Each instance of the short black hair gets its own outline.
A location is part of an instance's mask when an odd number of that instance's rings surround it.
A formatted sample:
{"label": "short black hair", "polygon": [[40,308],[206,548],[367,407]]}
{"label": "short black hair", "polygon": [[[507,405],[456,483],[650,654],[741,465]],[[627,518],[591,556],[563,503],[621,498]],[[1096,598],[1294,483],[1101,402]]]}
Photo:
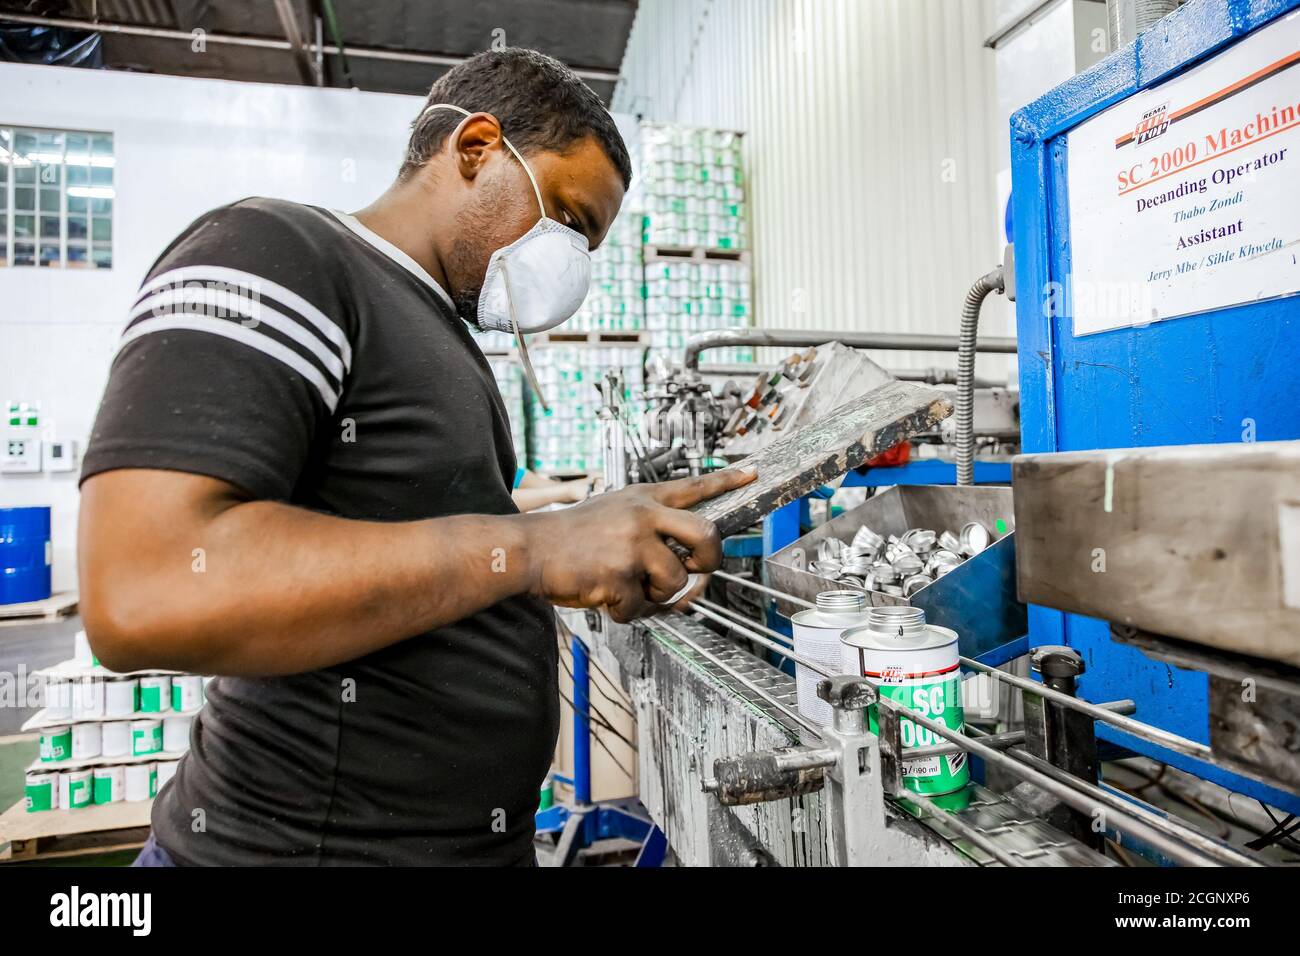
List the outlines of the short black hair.
{"label": "short black hair", "polygon": [[464,117],[452,110],[424,111],[436,103],[454,104],[472,112],[489,112],[499,120],[504,134],[523,155],[540,149],[563,153],[584,137],[594,137],[620,174],[626,190],[633,175],[627,147],[611,115],[593,91],[570,69],[552,57],[527,48],[505,48],[480,53],[449,70],[433,84],[421,114],[414,119],[407,154],[398,175],[403,180],[437,153]]}

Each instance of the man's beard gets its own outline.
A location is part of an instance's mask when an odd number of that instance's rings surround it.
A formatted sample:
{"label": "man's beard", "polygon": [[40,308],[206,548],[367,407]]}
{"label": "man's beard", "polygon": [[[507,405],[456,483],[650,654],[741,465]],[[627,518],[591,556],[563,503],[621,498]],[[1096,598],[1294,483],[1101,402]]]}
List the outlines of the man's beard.
{"label": "man's beard", "polygon": [[[450,291],[456,311],[460,318],[474,327],[481,328],[478,318],[478,302],[482,286],[483,274],[477,263],[486,261],[489,257],[473,242],[467,239],[455,241],[450,254],[447,269],[449,283],[453,286]],[[475,234],[462,222],[460,227],[469,235]]]}
{"label": "man's beard", "polygon": [[511,185],[498,177],[486,182],[478,192],[473,203],[459,211],[456,218],[456,240],[453,244],[447,265],[447,277],[452,287],[449,291],[459,317],[474,328],[482,330],[478,315],[478,305],[485,274],[493,252],[503,241],[493,244],[492,240],[483,237],[491,235],[503,209],[508,208],[511,201]]}
{"label": "man's beard", "polygon": [[478,303],[481,287],[477,286],[471,289],[464,289],[457,292],[453,297],[453,303],[457,313],[461,319],[482,332],[482,327],[478,318]]}

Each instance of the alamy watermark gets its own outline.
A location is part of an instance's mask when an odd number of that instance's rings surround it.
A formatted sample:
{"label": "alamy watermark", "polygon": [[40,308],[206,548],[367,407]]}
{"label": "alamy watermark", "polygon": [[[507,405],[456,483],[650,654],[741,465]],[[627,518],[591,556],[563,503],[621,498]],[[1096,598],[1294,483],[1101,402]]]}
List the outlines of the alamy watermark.
{"label": "alamy watermark", "polygon": [[154,317],[181,314],[223,319],[237,319],[242,326],[256,328],[262,320],[261,290],[259,282],[205,280],[207,281],[179,281],[162,285],[150,292],[150,314]]}

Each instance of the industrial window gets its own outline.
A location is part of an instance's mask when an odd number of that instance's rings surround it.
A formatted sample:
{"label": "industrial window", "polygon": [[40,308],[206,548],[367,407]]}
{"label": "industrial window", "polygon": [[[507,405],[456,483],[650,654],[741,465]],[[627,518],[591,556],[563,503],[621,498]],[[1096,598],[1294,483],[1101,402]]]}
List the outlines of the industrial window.
{"label": "industrial window", "polygon": [[112,263],[112,216],[115,192],[113,134],[0,126],[0,266],[32,266],[86,268],[110,268]]}

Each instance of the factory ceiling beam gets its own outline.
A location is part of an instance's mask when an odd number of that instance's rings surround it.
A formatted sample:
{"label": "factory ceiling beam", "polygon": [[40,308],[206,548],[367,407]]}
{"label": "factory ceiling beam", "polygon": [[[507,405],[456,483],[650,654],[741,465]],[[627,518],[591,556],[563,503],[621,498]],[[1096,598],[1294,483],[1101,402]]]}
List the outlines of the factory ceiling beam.
{"label": "factory ceiling beam", "polygon": [[[41,26],[192,42],[195,35],[189,31],[97,21],[0,12],[0,22],[14,22]],[[370,47],[347,46],[346,54],[354,58],[427,64],[452,67],[461,63],[470,57]],[[288,40],[206,32],[203,39],[208,43],[287,51],[293,48]],[[588,81],[616,82],[621,78],[617,70],[582,68],[571,68],[576,75]],[[309,52],[340,56],[341,50],[336,44],[314,43],[309,46]]]}

